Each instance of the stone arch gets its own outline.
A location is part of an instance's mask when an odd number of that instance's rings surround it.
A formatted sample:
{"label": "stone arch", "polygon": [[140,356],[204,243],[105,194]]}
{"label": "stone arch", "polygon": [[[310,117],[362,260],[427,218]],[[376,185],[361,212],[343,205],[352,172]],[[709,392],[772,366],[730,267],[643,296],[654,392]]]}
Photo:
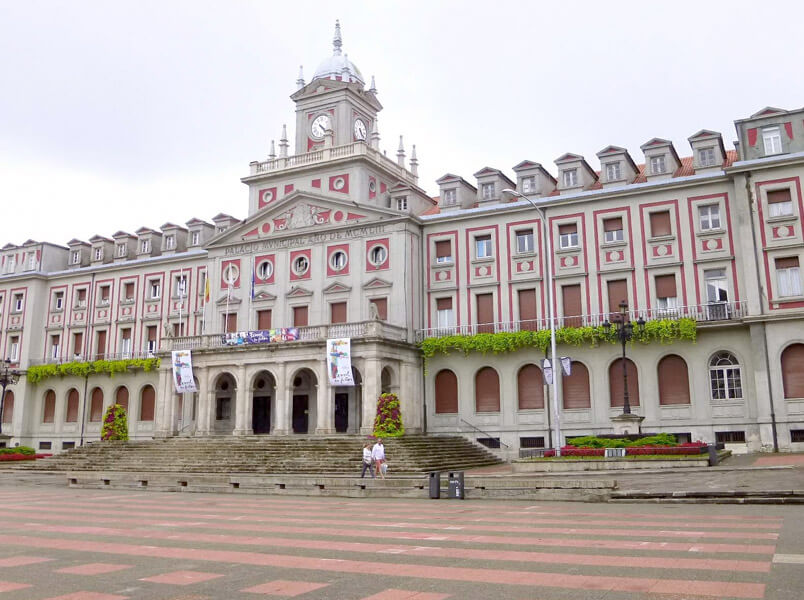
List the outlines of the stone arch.
{"label": "stone arch", "polygon": [[544,409],[544,390],[542,370],[537,364],[529,363],[520,367],[517,373],[517,384],[518,410],[540,409]]}
{"label": "stone arch", "polygon": [[70,423],[78,422],[79,406],[80,398],[78,390],[75,388],[70,388],[67,393],[66,398],[65,422]]}
{"label": "stone arch", "polygon": [[793,343],[784,348],[781,354],[781,365],[784,399],[795,398],[804,398],[804,344],[800,343]]}
{"label": "stone arch", "polygon": [[213,430],[216,432],[233,432],[235,423],[235,415],[237,392],[237,379],[235,375],[227,371],[222,371],[215,376],[213,386],[215,398],[213,417]]}
{"label": "stone arch", "polygon": [[308,367],[300,367],[294,371],[289,380],[292,391],[290,408],[292,432],[298,434],[306,434],[315,430],[317,419],[317,408],[318,378],[314,370]]}
{"label": "stone arch", "polygon": [[396,393],[398,396],[398,380],[395,369],[387,364],[381,371],[381,393]]}
{"label": "stone arch", "polygon": [[451,370],[447,369],[443,369],[436,374],[435,381],[435,410],[436,414],[443,414],[458,413],[458,382],[457,375]]}
{"label": "stone arch", "polygon": [[103,411],[104,393],[102,387],[96,386],[90,391],[90,399],[89,422],[101,422],[103,417]]}
{"label": "stone arch", "polygon": [[275,416],[276,396],[276,379],[273,373],[266,369],[261,369],[253,374],[250,387],[252,398],[251,428],[254,434],[269,434],[276,420]]}
{"label": "stone arch", "polygon": [[493,368],[489,366],[483,366],[475,373],[475,412],[500,412],[500,382],[498,372]]}
{"label": "stone arch", "polygon": [[15,399],[14,390],[6,390],[3,406],[2,424],[10,424],[13,422],[13,418]]}
{"label": "stone arch", "polygon": [[154,422],[156,394],[154,387],[150,384],[146,384],[140,389],[139,398],[139,421]]}
{"label": "stone arch", "polygon": [[580,361],[572,361],[571,366],[571,375],[562,377],[562,404],[564,409],[586,409],[591,408],[591,400],[589,374],[588,367]]}
{"label": "stone arch", "polygon": [[56,392],[52,389],[48,389],[44,395],[43,404],[42,423],[55,423]]}
{"label": "stone arch", "polygon": [[130,397],[128,388],[123,384],[116,389],[115,394],[115,403],[123,407],[128,415]]}
{"label": "stone arch", "polygon": [[[609,379],[610,407],[624,407],[623,357],[618,357],[610,363],[608,370]],[[639,376],[636,364],[629,358],[625,358],[625,369],[627,376],[627,381],[629,400],[631,406],[640,406],[639,389]]]}
{"label": "stone arch", "polygon": [[681,356],[674,354],[667,354],[658,361],[657,368],[657,377],[660,405],[690,405],[689,370],[686,362]]}
{"label": "stone arch", "polygon": [[735,354],[730,351],[720,350],[711,356],[708,363],[709,369],[710,397],[712,401],[743,400],[743,388],[741,363]]}

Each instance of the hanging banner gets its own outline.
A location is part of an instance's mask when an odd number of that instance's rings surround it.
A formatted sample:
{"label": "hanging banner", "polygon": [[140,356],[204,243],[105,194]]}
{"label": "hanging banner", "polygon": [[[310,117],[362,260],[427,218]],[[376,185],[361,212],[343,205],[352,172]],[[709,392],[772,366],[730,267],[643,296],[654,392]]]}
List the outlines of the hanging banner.
{"label": "hanging banner", "polygon": [[550,359],[543,359],[543,372],[544,380],[547,385],[552,385],[553,381],[553,370]]}
{"label": "hanging banner", "polygon": [[560,357],[561,364],[564,375],[568,377],[571,375],[571,357]]}
{"label": "hanging banner", "polygon": [[198,392],[193,377],[191,354],[191,350],[173,350],[172,355],[173,376],[175,388],[178,393],[193,392]]}
{"label": "hanging banner", "polygon": [[249,331],[245,331],[223,334],[223,344],[231,346],[249,344],[255,344],[288,341],[295,341],[299,339],[298,328],[284,328],[280,329]]}
{"label": "hanging banner", "polygon": [[330,384],[334,386],[354,386],[354,380],[352,374],[351,363],[350,338],[327,339],[327,355],[329,378]]}

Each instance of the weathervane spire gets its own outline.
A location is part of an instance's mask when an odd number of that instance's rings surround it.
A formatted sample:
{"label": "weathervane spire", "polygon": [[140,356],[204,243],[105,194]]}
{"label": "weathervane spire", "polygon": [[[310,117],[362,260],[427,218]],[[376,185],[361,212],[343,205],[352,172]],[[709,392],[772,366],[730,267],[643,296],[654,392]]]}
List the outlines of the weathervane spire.
{"label": "weathervane spire", "polygon": [[333,47],[335,55],[341,55],[342,38],[339,20],[336,20],[334,37],[333,38]]}

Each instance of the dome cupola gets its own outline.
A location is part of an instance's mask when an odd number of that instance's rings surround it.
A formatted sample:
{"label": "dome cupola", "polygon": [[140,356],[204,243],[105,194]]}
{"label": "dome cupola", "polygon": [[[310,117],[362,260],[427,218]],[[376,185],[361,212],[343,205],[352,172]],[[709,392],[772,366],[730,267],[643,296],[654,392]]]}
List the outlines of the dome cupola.
{"label": "dome cupola", "polygon": [[326,59],[318,66],[312,80],[323,79],[329,79],[365,85],[365,82],[358,68],[348,59],[348,55],[342,54],[342,39],[339,21],[336,20],[335,31],[333,42],[333,52],[332,56]]}

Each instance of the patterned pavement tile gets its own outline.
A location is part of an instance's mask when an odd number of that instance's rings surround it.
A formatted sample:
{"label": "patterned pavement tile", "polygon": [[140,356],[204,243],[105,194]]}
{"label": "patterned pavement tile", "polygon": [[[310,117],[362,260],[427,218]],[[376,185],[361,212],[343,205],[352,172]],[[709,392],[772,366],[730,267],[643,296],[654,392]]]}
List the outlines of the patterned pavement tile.
{"label": "patterned pavement tile", "polygon": [[87,564],[59,569],[55,572],[79,575],[96,575],[109,573],[131,568],[131,565],[100,563],[89,563]]}
{"label": "patterned pavement tile", "polygon": [[142,578],[141,581],[174,585],[189,585],[218,578],[224,576],[220,574],[191,571],[177,571],[151,577]]}
{"label": "patterned pavement tile", "polygon": [[325,587],[330,584],[281,580],[275,580],[270,582],[251,587],[239,591],[259,594],[276,596],[293,597],[301,595],[311,591]]}
{"label": "patterned pavement tile", "polygon": [[7,592],[32,587],[30,584],[19,583],[4,581],[0,581],[0,592]]}
{"label": "patterned pavement tile", "polygon": [[365,598],[362,600],[443,600],[450,597],[450,594],[446,594],[395,589],[389,589]]}
{"label": "patterned pavement tile", "polygon": [[0,559],[0,567],[9,567],[24,566],[55,560],[51,558],[28,556],[16,556]]}
{"label": "patterned pavement tile", "polygon": [[56,597],[52,597],[44,600],[127,600],[128,597],[113,594],[109,594],[87,591],[81,591]]}

